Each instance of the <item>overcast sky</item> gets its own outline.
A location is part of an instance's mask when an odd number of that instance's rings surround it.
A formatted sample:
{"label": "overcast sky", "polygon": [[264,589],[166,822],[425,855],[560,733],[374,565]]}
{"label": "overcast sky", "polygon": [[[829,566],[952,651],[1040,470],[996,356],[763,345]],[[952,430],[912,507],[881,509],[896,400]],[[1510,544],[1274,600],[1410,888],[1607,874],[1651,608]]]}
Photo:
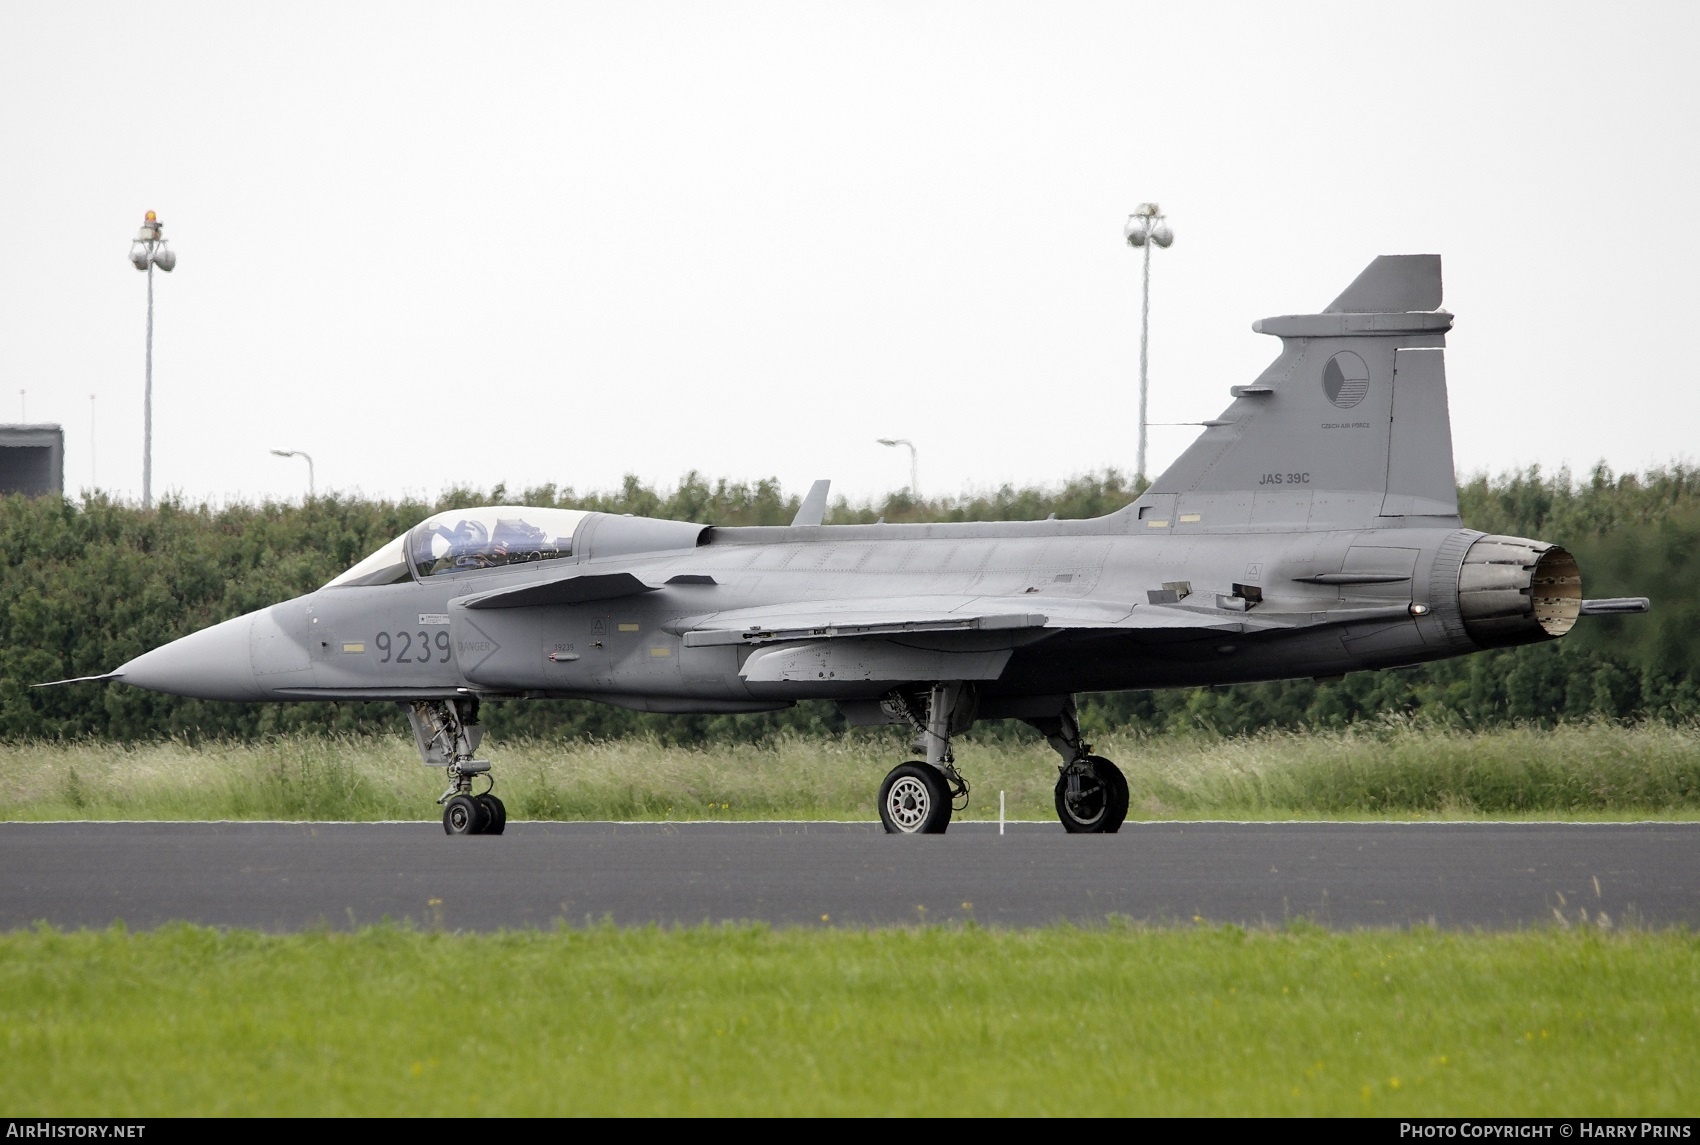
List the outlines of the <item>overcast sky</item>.
{"label": "overcast sky", "polygon": [[[0,1],[0,195],[7,259],[0,280],[0,416],[64,424],[66,484],[140,497],[145,280],[125,259],[144,210],[158,210],[180,265],[156,281],[154,484],[195,500],[301,496],[306,467],[268,448],[311,452],[321,491],[432,495],[449,484],[610,488],[627,473],[670,487],[688,470],[746,480],[775,475],[793,492],[822,476],[856,499],[907,485],[908,456],[874,439],[912,438],[926,494],[1046,482],[1135,460],[1140,258],[1121,242],[1123,220],[1141,200],[1161,203],[1178,237],[1152,259],[1151,421],[1214,417],[1278,350],[1249,326],[1262,315],[1320,310],[1376,254],[1441,252],[1455,325],[1447,358],[1460,471],[1529,465],[1638,469],[1695,457],[1700,391],[1686,338],[1699,307],[1700,4],[1684,3],[1167,4],[997,3],[95,4]],[[1152,471],[1173,460],[1197,429],[1152,428]]]}

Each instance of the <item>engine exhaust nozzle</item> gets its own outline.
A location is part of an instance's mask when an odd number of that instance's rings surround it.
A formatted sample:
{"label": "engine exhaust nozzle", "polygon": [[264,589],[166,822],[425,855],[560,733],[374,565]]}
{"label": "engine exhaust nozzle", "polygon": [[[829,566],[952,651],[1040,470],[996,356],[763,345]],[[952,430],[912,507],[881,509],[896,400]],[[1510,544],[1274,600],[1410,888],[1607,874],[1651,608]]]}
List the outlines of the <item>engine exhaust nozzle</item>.
{"label": "engine exhaust nozzle", "polygon": [[1575,558],[1565,548],[1544,542],[1508,536],[1483,536],[1467,550],[1459,574],[1459,604],[1465,628],[1472,641],[1483,647],[1512,646],[1565,636],[1582,612],[1582,578]]}

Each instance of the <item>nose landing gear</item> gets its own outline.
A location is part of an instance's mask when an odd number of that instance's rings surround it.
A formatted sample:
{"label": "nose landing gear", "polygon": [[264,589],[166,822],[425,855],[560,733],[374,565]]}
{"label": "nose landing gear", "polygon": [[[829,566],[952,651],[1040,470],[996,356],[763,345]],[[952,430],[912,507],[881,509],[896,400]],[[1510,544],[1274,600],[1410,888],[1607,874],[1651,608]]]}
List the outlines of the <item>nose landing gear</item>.
{"label": "nose landing gear", "polygon": [[[504,803],[491,793],[494,786],[490,762],[472,758],[484,730],[477,724],[478,704],[476,697],[441,701],[420,701],[409,704],[409,717],[424,764],[444,767],[450,785],[437,802],[443,806],[443,829],[448,835],[503,834],[507,817]],[[474,776],[484,775],[490,787],[475,796],[472,791]]]}

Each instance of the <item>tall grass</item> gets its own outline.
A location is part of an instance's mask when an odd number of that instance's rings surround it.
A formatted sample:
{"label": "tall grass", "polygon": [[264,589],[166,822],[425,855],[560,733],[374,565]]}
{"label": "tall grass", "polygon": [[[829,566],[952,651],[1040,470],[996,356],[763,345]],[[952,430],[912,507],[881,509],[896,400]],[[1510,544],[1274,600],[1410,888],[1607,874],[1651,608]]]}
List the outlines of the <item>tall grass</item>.
{"label": "tall grass", "polygon": [[1389,720],[1330,732],[1271,732],[1233,738],[1163,737],[1114,744],[1134,766],[1126,769],[1136,811],[1151,815],[1178,813],[1369,815],[1387,814],[1472,815],[1635,813],[1692,813],[1700,810],[1700,727],[1649,723],[1625,726],[1602,721],[1544,729],[1526,726],[1470,731]]}
{"label": "tall grass", "polygon": [[[1183,817],[1700,816],[1700,726],[1597,723],[1468,731],[1389,721],[1330,732],[1268,732],[1244,737],[1112,734],[1095,743],[1095,751],[1118,761],[1129,780],[1133,819]],[[396,738],[290,736],[254,743],[114,745],[95,742],[0,744],[0,819],[416,819],[433,815],[442,773],[420,766],[410,741]],[[501,793],[515,819],[872,819],[876,789],[887,770],[908,755],[899,737],[861,732],[832,739],[782,735],[767,742],[699,748],[665,746],[648,739],[555,743],[528,740],[489,744]],[[963,818],[996,818],[1000,790],[1011,818],[1051,819],[1056,758],[1040,743],[1003,738],[958,741],[959,762],[975,791]]]}

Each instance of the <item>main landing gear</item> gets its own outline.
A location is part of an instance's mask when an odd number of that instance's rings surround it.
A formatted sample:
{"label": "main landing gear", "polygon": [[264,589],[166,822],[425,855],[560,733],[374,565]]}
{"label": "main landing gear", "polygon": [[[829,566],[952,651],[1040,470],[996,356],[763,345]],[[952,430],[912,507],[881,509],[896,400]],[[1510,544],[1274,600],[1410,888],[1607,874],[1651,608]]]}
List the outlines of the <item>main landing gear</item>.
{"label": "main landing gear", "polygon": [[[905,762],[892,770],[881,785],[878,810],[886,832],[896,834],[944,834],[954,811],[967,807],[969,792],[968,784],[955,767],[950,734],[972,722],[972,704],[963,702],[971,695],[962,683],[942,683],[933,686],[922,698],[894,692],[884,701],[888,710],[908,722],[918,737],[911,750],[926,753],[926,762]],[[953,721],[967,719],[953,729]]]}
{"label": "main landing gear", "polygon": [[[478,702],[475,698],[459,698],[452,700],[415,702],[409,705],[409,715],[423,763],[444,768],[450,785],[437,802],[443,806],[443,828],[448,835],[503,834],[506,821],[505,805],[492,793],[494,786],[490,762],[472,758],[484,730],[477,724]],[[482,793],[473,794],[473,780],[482,775],[489,785]]]}
{"label": "main landing gear", "polygon": [[[918,736],[912,750],[926,753],[926,760],[906,762],[889,772],[880,789],[878,807],[884,829],[892,834],[944,834],[954,813],[967,807],[969,785],[955,765],[950,736],[973,724],[975,704],[972,689],[963,683],[940,683],[921,693],[892,692],[883,702],[888,713],[908,723]],[[1056,813],[1065,830],[1072,834],[1107,834],[1117,832],[1128,814],[1129,787],[1120,769],[1108,759],[1091,754],[1091,747],[1082,738],[1074,701],[1069,696],[1055,715],[1021,717],[1042,732],[1061,758],[1055,793]]]}
{"label": "main landing gear", "polygon": [[1121,770],[1110,760],[1091,754],[1091,747],[1082,737],[1075,705],[1071,696],[1060,713],[1050,717],[1027,718],[1027,722],[1042,732],[1061,758],[1054,797],[1057,814],[1065,830],[1072,834],[1116,834],[1125,819],[1130,801],[1128,784]]}

